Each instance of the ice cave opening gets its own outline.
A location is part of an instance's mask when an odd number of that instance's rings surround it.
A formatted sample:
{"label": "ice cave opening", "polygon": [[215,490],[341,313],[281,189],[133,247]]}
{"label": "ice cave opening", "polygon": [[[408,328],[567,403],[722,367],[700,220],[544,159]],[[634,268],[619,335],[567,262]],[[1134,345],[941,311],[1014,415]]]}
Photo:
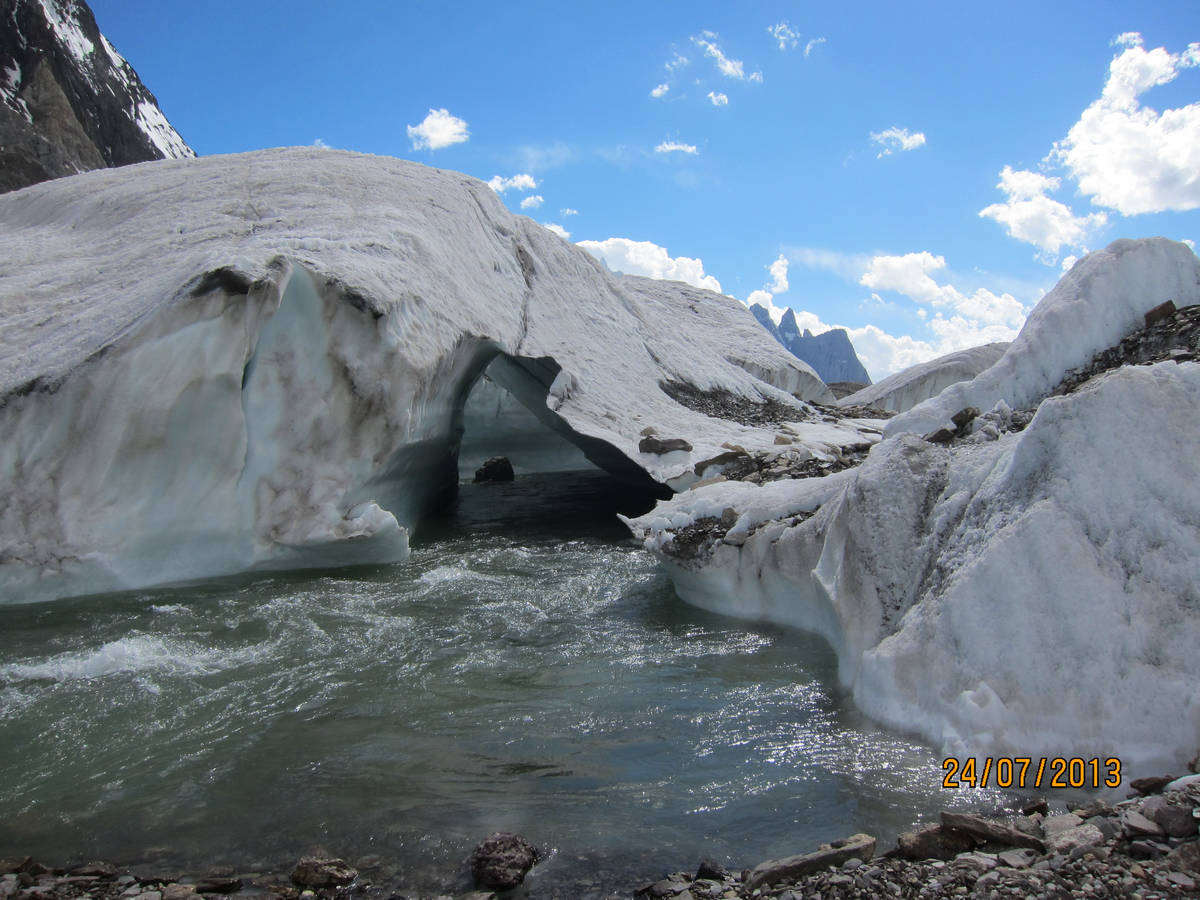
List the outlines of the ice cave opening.
{"label": "ice cave opening", "polygon": [[[555,507],[554,519],[565,525],[574,517],[606,516],[614,521],[616,511],[626,515],[649,510],[657,499],[673,496],[670,489],[652,480],[644,471],[608,443],[575,430],[546,403],[561,368],[552,358],[521,357],[498,353],[464,387],[453,412],[452,437],[457,446],[457,476],[460,489],[438,514],[442,517],[460,509],[463,491],[476,492],[468,504],[507,505],[516,525],[522,504],[545,511],[550,506]],[[515,476],[513,486],[474,485],[476,472],[487,460],[502,456],[510,462]]]}

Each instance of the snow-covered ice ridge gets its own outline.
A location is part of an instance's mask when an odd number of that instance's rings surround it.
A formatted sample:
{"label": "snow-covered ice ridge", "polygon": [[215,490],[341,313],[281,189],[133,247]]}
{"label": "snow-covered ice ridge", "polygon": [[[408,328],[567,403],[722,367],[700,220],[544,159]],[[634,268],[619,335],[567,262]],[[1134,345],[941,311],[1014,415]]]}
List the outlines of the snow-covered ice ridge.
{"label": "snow-covered ice ridge", "polygon": [[[670,381],[793,405],[803,419],[803,398],[832,400],[815,373],[766,334],[737,300],[681,284],[611,274],[593,257],[528,219],[510,214],[486,183],[399,160],[317,149],[299,149],[153,163],[91,172],[0,196],[0,557],[0,600],[16,603],[253,569],[402,559],[423,511],[458,483],[455,460],[468,391],[483,370],[597,463],[620,474],[685,487],[696,480],[694,465],[732,441],[752,450],[773,450],[771,432],[705,416],[673,401],[659,386]],[[695,449],[661,454],[639,453],[640,434],[650,426],[663,438],[685,438]],[[822,423],[812,446],[877,440],[879,436]]]}
{"label": "snow-covered ice ridge", "polygon": [[894,412],[905,411],[925,400],[934,397],[951,384],[969,380],[995,363],[1007,348],[1008,343],[1000,342],[959,350],[927,362],[914,365],[837,401],[838,406],[871,406]]}
{"label": "snow-covered ice ridge", "polygon": [[[683,599],[720,612],[795,625],[824,635],[838,653],[840,676],[864,711],[893,726],[920,733],[952,754],[1123,758],[1127,776],[1180,769],[1200,748],[1200,455],[1195,451],[1200,410],[1200,363],[1172,361],[1114,369],[1069,394],[1043,399],[1068,372],[1142,325],[1144,313],[1169,298],[1181,307],[1200,303],[1200,262],[1187,246],[1157,238],[1118,242],[1081,260],[1039,304],[1005,354],[991,368],[887,423],[886,435],[860,467],[819,480],[703,486],[665,502],[630,525],[666,563]],[[920,439],[968,404],[1003,418],[1007,408],[1038,406],[1024,431],[972,436],[949,446]],[[716,545],[709,556],[679,558],[670,551],[675,534],[699,521],[716,530]]]}

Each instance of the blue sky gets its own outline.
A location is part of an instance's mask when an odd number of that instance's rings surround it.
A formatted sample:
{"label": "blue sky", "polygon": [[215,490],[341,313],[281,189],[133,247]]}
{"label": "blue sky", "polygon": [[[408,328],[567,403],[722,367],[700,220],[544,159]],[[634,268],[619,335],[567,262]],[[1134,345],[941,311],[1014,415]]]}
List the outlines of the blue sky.
{"label": "blue sky", "polygon": [[1200,44],[1200,2],[1184,2],[829,3],[474,3],[380,2],[91,0],[100,28],[140,73],[183,138],[201,155],[320,142],[332,147],[402,157],[492,180],[511,209],[558,227],[618,269],[692,281],[796,311],[802,327],[846,326],[873,378],[959,347],[1010,337],[1071,259],[1120,237],[1200,238]]}

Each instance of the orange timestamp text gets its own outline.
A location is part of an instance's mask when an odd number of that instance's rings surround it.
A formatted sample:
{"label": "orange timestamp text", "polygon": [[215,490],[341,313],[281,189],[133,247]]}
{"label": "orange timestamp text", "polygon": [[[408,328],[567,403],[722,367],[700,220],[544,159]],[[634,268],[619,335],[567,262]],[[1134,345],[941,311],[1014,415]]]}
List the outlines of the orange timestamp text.
{"label": "orange timestamp text", "polygon": [[974,757],[947,757],[942,763],[944,788],[1014,788],[1018,789],[1065,788],[1116,788],[1120,786],[1122,764],[1120,759],[1112,757],[1106,759],[1074,757],[1068,758],[986,757],[978,759]]}

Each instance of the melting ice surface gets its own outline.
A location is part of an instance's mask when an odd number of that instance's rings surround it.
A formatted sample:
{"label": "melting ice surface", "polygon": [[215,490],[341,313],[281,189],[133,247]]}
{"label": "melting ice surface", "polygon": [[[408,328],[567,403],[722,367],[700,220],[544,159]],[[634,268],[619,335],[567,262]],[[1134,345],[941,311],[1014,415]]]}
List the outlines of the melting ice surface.
{"label": "melting ice surface", "polygon": [[393,566],[231,580],[0,609],[0,855],[31,852],[57,862],[97,857],[187,869],[226,863],[242,870],[285,870],[299,854],[319,848],[357,862],[374,882],[422,890],[465,888],[463,858],[492,829],[516,829],[558,852],[534,872],[540,896],[584,896],[694,865],[704,853],[740,867],[864,829],[885,838],[941,806],[939,761],[923,746],[877,730],[851,709],[836,684],[834,657],[826,645],[799,632],[746,625],[680,603],[648,552],[635,545],[613,514],[647,502],[621,493],[604,474],[529,475],[510,485],[464,485],[456,512],[418,536],[410,562]]}

